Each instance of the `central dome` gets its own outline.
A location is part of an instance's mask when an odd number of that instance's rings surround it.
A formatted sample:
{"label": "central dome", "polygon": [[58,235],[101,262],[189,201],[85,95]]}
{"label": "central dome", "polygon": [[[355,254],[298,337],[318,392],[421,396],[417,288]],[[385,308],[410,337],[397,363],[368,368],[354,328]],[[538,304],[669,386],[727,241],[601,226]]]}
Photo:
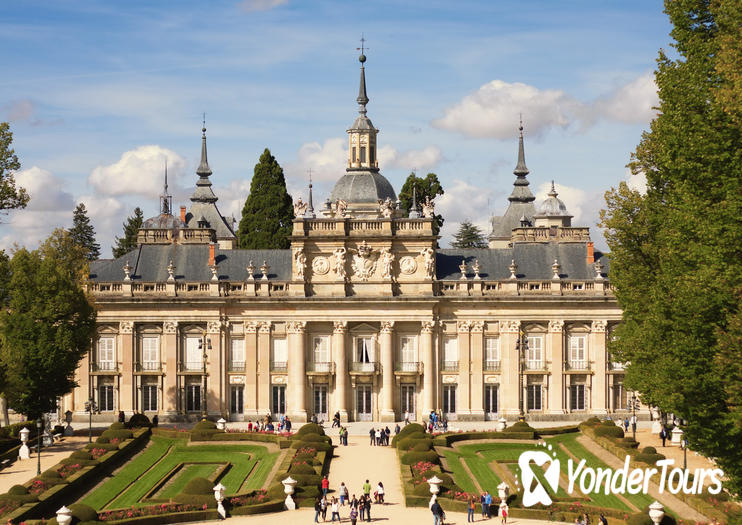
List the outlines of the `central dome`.
{"label": "central dome", "polygon": [[386,178],[376,171],[366,170],[348,170],[345,175],[338,180],[331,194],[330,200],[334,202],[340,199],[344,200],[347,204],[358,203],[372,203],[376,204],[380,200],[385,200],[389,198],[393,201],[397,200],[396,194],[392,186]]}

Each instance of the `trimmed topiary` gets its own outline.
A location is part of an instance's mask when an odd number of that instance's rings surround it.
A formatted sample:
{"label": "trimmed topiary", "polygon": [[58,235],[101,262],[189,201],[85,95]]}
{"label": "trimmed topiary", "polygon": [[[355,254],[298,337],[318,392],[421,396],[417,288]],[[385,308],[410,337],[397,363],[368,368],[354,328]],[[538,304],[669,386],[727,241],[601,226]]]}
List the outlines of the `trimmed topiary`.
{"label": "trimmed topiary", "polygon": [[216,424],[214,422],[207,420],[203,420],[194,425],[193,430],[217,430]]}
{"label": "trimmed topiary", "polygon": [[415,486],[412,491],[415,496],[426,497],[430,497],[431,495],[429,483],[423,482],[416,485]]}
{"label": "trimmed topiary", "polygon": [[617,439],[617,444],[622,447],[627,448],[631,448],[635,449],[638,448],[639,444],[636,440],[630,437],[623,437],[625,438]]}
{"label": "trimmed topiary", "polygon": [[327,437],[325,436],[320,435],[312,433],[305,433],[305,434],[301,436],[301,440],[307,442],[327,442]]}
{"label": "trimmed topiary", "polygon": [[633,459],[636,461],[642,462],[651,465],[655,465],[657,461],[666,459],[665,455],[659,454],[651,454],[643,452],[635,455]]}
{"label": "trimmed topiary", "polygon": [[585,424],[589,426],[593,426],[597,425],[601,423],[601,420],[597,417],[593,416],[584,421],[584,425]]}
{"label": "trimmed topiary", "polygon": [[331,445],[325,442],[318,442],[296,441],[292,441],[291,448],[295,449],[308,448],[312,448],[320,452],[327,452],[332,449]]}
{"label": "trimmed topiary", "polygon": [[118,440],[130,439],[134,436],[131,430],[123,429],[110,429],[103,432],[102,436],[110,439],[120,439]]}
{"label": "trimmed topiary", "polygon": [[114,422],[109,426],[108,430],[122,430],[126,429],[126,425],[124,423],[118,422]]}
{"label": "trimmed topiary", "polygon": [[432,440],[426,439],[424,440],[417,440],[413,445],[411,450],[418,452],[425,452],[433,449],[433,445]]}
{"label": "trimmed topiary", "polygon": [[101,436],[97,438],[96,443],[106,443],[104,444],[110,443],[110,439],[108,437],[101,435]]}
{"label": "trimmed topiary", "polygon": [[93,508],[88,505],[80,503],[69,504],[68,508],[70,509],[72,516],[80,522],[93,522],[98,521],[98,516],[97,512]]}
{"label": "trimmed topiary", "polygon": [[89,460],[93,459],[91,454],[88,451],[84,450],[77,450],[73,452],[72,452],[69,457],[73,459]]}
{"label": "trimmed topiary", "polygon": [[624,431],[620,428],[614,425],[599,425],[594,431],[596,436],[604,437],[619,438],[624,438]]}
{"label": "trimmed topiary", "polygon": [[648,446],[643,448],[642,451],[643,454],[657,454],[657,451],[655,447]]}
{"label": "trimmed topiary", "polygon": [[316,475],[316,471],[311,465],[299,463],[300,464],[292,464],[289,471],[291,475],[297,474],[302,475],[300,474],[309,475]]}
{"label": "trimmed topiary", "polygon": [[207,479],[202,477],[193,477],[186,485],[182,491],[182,494],[195,495],[209,494],[213,494],[213,489],[214,483]]}
{"label": "trimmed topiary", "polygon": [[50,469],[50,470],[43,471],[39,477],[46,481],[50,481],[54,482],[55,481],[60,482],[62,479],[60,474],[55,470]]}
{"label": "trimmed topiary", "polygon": [[418,452],[416,451],[408,452],[402,455],[400,461],[405,465],[411,465],[417,463],[421,461],[425,462],[429,462],[439,464],[440,460],[438,455],[435,451],[431,451],[425,452]]}
{"label": "trimmed topiary", "polygon": [[151,428],[151,423],[148,417],[143,414],[137,413],[132,416],[127,424],[128,428],[144,428],[142,427]]}
{"label": "trimmed topiary", "polygon": [[26,495],[29,493],[27,488],[25,486],[16,484],[17,485],[13,485],[7,492],[10,496],[11,495],[19,496]]}
{"label": "trimmed topiary", "polygon": [[502,432],[535,432],[535,429],[526,423],[527,422],[519,421],[510,426],[505,428]]}
{"label": "trimmed topiary", "polygon": [[324,429],[320,425],[313,423],[308,423],[304,425],[297,431],[296,436],[302,436],[302,440],[306,434],[318,434],[321,436],[325,435]]}

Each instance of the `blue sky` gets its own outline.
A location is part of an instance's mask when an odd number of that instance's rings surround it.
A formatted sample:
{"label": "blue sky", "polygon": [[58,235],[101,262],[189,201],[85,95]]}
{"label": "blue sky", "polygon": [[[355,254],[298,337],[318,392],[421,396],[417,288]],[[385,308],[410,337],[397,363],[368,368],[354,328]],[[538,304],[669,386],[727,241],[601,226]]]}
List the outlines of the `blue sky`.
{"label": "blue sky", "polygon": [[[0,120],[11,122],[15,149],[23,166],[17,177],[33,195],[28,209],[9,214],[0,226],[0,248],[17,243],[33,246],[55,227],[68,226],[76,202],[86,202],[106,257],[125,217],[138,205],[148,217],[156,213],[164,163],[167,158],[175,204],[186,204],[193,187],[200,148],[201,113],[206,112],[212,178],[223,214],[239,217],[256,161],[266,146],[284,167],[291,195],[306,197],[307,169],[317,177],[315,199],[322,202],[344,170],[347,128],[357,115],[358,47],[362,32],[367,39],[368,115],[379,130],[381,170],[398,191],[410,170],[438,173],[447,194],[437,204],[446,219],[443,246],[462,219],[471,219],[486,229],[489,215],[503,211],[512,187],[517,141],[518,114],[523,112],[529,177],[534,194],[544,195],[552,178],[578,224],[595,225],[604,192],[628,177],[625,165],[652,117],[655,97],[652,73],[659,47],[669,48],[669,24],[658,0],[608,2],[490,1],[372,1],[235,0],[202,2],[17,2],[4,6],[0,35],[6,73],[0,81]],[[599,247],[605,247],[599,232],[593,229]]]}

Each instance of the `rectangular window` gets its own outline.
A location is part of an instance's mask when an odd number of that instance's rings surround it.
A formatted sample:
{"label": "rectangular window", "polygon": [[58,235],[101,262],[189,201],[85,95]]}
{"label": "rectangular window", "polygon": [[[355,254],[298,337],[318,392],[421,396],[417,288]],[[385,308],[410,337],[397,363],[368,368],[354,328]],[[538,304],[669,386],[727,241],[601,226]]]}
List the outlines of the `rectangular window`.
{"label": "rectangular window", "polygon": [[189,412],[196,412],[201,410],[201,384],[190,384],[186,386],[186,410]]}
{"label": "rectangular window", "polygon": [[405,371],[415,371],[417,363],[416,341],[416,337],[412,336],[400,336],[399,356],[400,370]]}
{"label": "rectangular window", "polygon": [[356,339],[356,362],[361,363],[371,363],[375,362],[375,351],[374,347],[375,345],[373,337],[360,337]]}
{"label": "rectangular window", "polygon": [[499,337],[487,337],[485,340],[485,370],[489,371],[498,370],[500,367],[500,358]]}
{"label": "rectangular window", "polygon": [[352,162],[356,162],[357,161],[356,152],[356,146],[352,147],[352,154],[351,156]]}
{"label": "rectangular window", "polygon": [[272,354],[271,359],[271,370],[276,371],[287,371],[288,351],[287,339],[284,337],[279,338],[272,338],[271,344],[272,346],[271,350]]}
{"label": "rectangular window", "polygon": [[582,370],[587,368],[586,349],[586,336],[582,335],[576,336],[572,335],[569,339],[569,362],[570,368]]}
{"label": "rectangular window", "polygon": [[486,385],[484,390],[485,400],[485,414],[493,415],[499,411],[499,390],[498,385]]}
{"label": "rectangular window", "polygon": [[313,338],[313,362],[318,363],[326,363],[330,361],[329,348],[329,337],[325,336],[318,336]]}
{"label": "rectangular window", "polygon": [[570,386],[570,410],[585,410],[585,385],[581,384],[574,384]]}
{"label": "rectangular window", "polygon": [[366,148],[365,146],[361,146],[360,149],[360,161],[361,163],[365,163],[366,161]]}
{"label": "rectangular window", "polygon": [[281,385],[282,386],[277,386],[273,385],[272,388],[272,411],[274,415],[284,414],[286,410],[286,387]]}
{"label": "rectangular window", "polygon": [[245,352],[244,339],[239,339],[231,339],[230,344],[230,370],[235,371],[245,371]]}
{"label": "rectangular window", "polygon": [[527,336],[528,347],[525,358],[526,369],[538,370],[543,368],[543,336]]}
{"label": "rectangular window", "polygon": [[375,161],[375,148],[374,146],[370,146],[369,153],[369,160],[372,165]]}
{"label": "rectangular window", "polygon": [[538,384],[527,385],[527,410],[532,411],[538,411],[542,410],[542,385]]}
{"label": "rectangular window", "polygon": [[158,411],[158,386],[155,384],[146,384],[142,386],[142,411]]}
{"label": "rectangular window", "polygon": [[628,391],[624,387],[621,381],[614,384],[613,390],[614,402],[614,410],[624,410],[629,408],[629,400]]}
{"label": "rectangular window", "polygon": [[160,365],[159,348],[159,337],[142,337],[142,370],[158,370]]}
{"label": "rectangular window", "polygon": [[201,338],[197,337],[186,337],[185,368],[187,370],[202,370],[203,366],[202,357],[202,349],[200,348]]}
{"label": "rectangular window", "polygon": [[114,410],[114,390],[113,385],[100,385],[98,389],[98,407],[99,411],[105,412]]}
{"label": "rectangular window", "polygon": [[443,411],[447,418],[451,419],[455,419],[455,417],[450,417],[456,415],[456,395],[457,385],[443,385]]}
{"label": "rectangular window", "polygon": [[244,386],[240,385],[235,385],[231,386],[231,393],[230,406],[232,414],[242,414],[244,407]]}
{"label": "rectangular window", "polygon": [[110,370],[115,370],[115,341],[114,337],[103,337],[98,340],[98,350],[97,361],[98,369],[103,371]]}

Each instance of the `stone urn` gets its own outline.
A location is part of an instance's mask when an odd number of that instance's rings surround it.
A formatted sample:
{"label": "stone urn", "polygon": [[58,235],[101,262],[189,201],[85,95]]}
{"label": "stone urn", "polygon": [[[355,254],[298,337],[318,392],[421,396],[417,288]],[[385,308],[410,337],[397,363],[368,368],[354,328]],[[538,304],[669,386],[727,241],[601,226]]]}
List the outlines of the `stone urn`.
{"label": "stone urn", "polygon": [[437,495],[440,491],[440,484],[444,481],[440,479],[436,476],[433,477],[426,480],[429,485],[431,494]]}
{"label": "stone urn", "polygon": [[683,431],[677,426],[671,430],[671,444],[681,446],[683,435]]}
{"label": "stone urn", "polygon": [[498,496],[502,502],[506,501],[509,494],[509,485],[505,482],[503,481],[497,486]]}
{"label": "stone urn", "polygon": [[507,426],[507,422],[505,418],[501,417],[497,422],[496,426],[496,430],[499,432],[503,431]]}
{"label": "stone urn", "polygon": [[284,485],[284,491],[286,495],[285,504],[287,510],[296,510],[296,505],[292,497],[295,490],[295,485],[297,484],[297,480],[295,480],[289,476],[280,482]]}
{"label": "stone urn", "polygon": [[220,418],[216,423],[216,428],[221,431],[224,431],[226,428],[226,421],[224,418]]}
{"label": "stone urn", "polygon": [[649,511],[648,513],[650,518],[655,525],[659,525],[663,518],[665,514],[663,505],[658,502],[659,501],[654,501],[649,507]]}
{"label": "stone urn", "polygon": [[68,525],[72,522],[72,517],[71,510],[65,506],[62,506],[56,513],[56,519],[59,525]]}
{"label": "stone urn", "polygon": [[20,438],[22,442],[22,446],[20,447],[19,451],[18,460],[30,459],[30,450],[27,444],[30,431],[25,426],[19,433]]}
{"label": "stone urn", "polygon": [[213,487],[214,496],[216,500],[218,505],[217,509],[218,513],[222,519],[226,519],[226,510],[223,505],[224,495],[226,488],[223,484],[220,483]]}

